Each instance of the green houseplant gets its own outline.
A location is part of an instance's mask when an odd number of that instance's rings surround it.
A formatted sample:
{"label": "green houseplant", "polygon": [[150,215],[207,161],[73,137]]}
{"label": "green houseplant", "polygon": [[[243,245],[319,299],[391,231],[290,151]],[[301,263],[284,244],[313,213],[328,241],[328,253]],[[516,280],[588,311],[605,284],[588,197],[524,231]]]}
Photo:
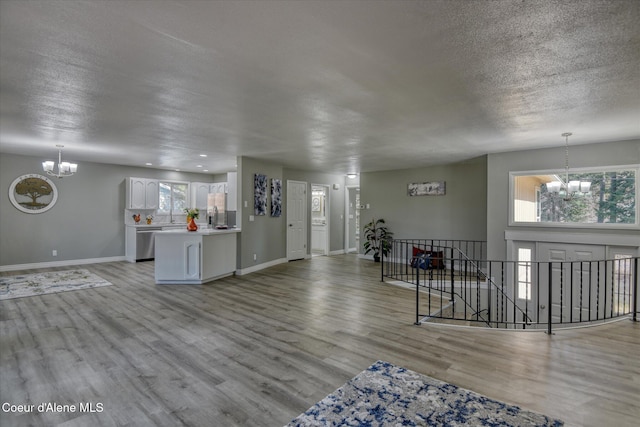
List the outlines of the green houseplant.
{"label": "green houseplant", "polygon": [[196,219],[200,218],[199,217],[199,210],[198,208],[194,208],[188,209],[190,208],[185,208],[184,211],[187,216],[187,220],[188,222],[191,218]]}
{"label": "green houseplant", "polygon": [[386,256],[391,250],[391,242],[393,234],[387,227],[384,219],[376,219],[374,218],[363,227],[364,237],[365,241],[363,245],[365,255],[373,251],[374,262],[380,262],[380,255]]}

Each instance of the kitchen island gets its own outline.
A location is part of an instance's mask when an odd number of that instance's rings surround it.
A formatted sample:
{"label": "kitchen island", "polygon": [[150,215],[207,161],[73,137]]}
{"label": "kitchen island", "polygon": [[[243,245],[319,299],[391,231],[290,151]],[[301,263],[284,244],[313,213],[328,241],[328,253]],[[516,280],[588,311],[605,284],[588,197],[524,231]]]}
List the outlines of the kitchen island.
{"label": "kitchen island", "polygon": [[202,228],[196,231],[188,231],[184,228],[160,231],[155,234],[155,284],[202,284],[216,279],[234,274],[236,267],[237,234],[241,230],[236,228],[224,229],[214,229]]}

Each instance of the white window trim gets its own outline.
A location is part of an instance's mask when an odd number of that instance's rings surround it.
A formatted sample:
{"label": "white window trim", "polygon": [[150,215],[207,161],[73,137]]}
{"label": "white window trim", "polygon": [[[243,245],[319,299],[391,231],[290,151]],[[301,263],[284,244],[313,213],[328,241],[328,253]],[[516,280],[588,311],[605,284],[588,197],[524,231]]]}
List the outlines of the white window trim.
{"label": "white window trim", "polygon": [[640,230],[640,164],[632,164],[630,165],[618,165],[602,167],[593,167],[571,168],[569,172],[574,173],[600,171],[606,172],[626,169],[629,170],[635,170],[636,175],[635,196],[636,203],[635,210],[635,224],[606,223],[567,223],[514,221],[514,218],[515,176],[538,175],[551,175],[565,172],[556,169],[521,171],[509,171],[508,219],[508,226],[513,227],[559,228],[576,229],[584,228],[587,229],[625,229]]}
{"label": "white window trim", "polygon": [[[158,179],[158,192],[160,192],[160,183],[181,184],[186,184],[187,186],[186,202],[187,206],[191,206],[191,182],[187,181],[183,181],[166,179]],[[167,210],[161,210],[159,205],[158,208],[158,214],[169,214],[173,209]],[[181,214],[184,212],[180,212],[177,214]]]}
{"label": "white window trim", "polygon": [[[533,262],[536,252],[535,244],[529,247],[525,246],[520,246],[516,249],[518,253],[516,264],[516,275],[515,280],[516,284],[515,288],[516,298],[522,301],[531,302],[533,298],[533,288],[534,284],[533,275]],[[522,261],[519,256],[520,250],[525,250],[529,251],[529,260],[525,261]],[[520,268],[523,267],[527,269],[526,280],[521,280],[520,273]],[[527,288],[523,297],[520,291],[520,288],[523,283]]]}

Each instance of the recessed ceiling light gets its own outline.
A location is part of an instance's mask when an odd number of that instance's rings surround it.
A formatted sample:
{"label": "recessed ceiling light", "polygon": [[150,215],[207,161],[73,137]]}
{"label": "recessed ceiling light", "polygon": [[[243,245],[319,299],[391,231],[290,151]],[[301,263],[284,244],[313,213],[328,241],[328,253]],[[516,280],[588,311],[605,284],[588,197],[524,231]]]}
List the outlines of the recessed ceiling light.
{"label": "recessed ceiling light", "polygon": [[207,155],[205,154],[201,154],[198,156],[203,157],[207,157]]}
{"label": "recessed ceiling light", "polygon": [[148,162],[144,164],[148,165],[146,166],[150,166],[153,164],[149,162]]}
{"label": "recessed ceiling light", "polygon": [[210,171],[207,169],[202,170],[205,172],[206,172]]}
{"label": "recessed ceiling light", "polygon": [[202,166],[204,165],[198,165],[195,167],[200,168],[204,167]]}

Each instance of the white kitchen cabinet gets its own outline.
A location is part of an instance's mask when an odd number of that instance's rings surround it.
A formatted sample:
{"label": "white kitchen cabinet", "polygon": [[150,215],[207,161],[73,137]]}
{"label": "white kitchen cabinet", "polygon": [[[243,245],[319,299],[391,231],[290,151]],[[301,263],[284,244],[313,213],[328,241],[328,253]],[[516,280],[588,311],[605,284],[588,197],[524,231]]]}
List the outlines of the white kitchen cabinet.
{"label": "white kitchen cabinet", "polygon": [[128,261],[133,263],[136,262],[136,228],[133,226],[125,226],[125,259]]}
{"label": "white kitchen cabinet", "polygon": [[227,175],[227,211],[237,211],[237,172],[228,172]]}
{"label": "white kitchen cabinet", "polygon": [[127,204],[127,209],[158,209],[159,203],[159,184],[158,180],[152,179],[131,177],[126,182]]}
{"label": "white kitchen cabinet", "polygon": [[203,214],[207,209],[207,205],[208,195],[211,191],[211,187],[215,184],[200,182],[193,182],[189,185],[191,186],[191,207],[195,207],[199,209]]}
{"label": "white kitchen cabinet", "polygon": [[159,209],[159,181],[154,179],[147,179],[145,187],[145,203],[146,209]]}
{"label": "white kitchen cabinet", "polygon": [[325,224],[312,224],[312,237],[311,241],[312,245],[312,251],[321,253],[327,255],[327,228]]}
{"label": "white kitchen cabinet", "polygon": [[215,183],[211,184],[211,193],[226,193],[227,189],[227,183],[225,182],[218,182],[220,183]]}
{"label": "white kitchen cabinet", "polygon": [[227,183],[225,182],[214,183],[192,182],[191,185],[191,198],[192,202],[191,205],[198,208],[202,212],[206,212],[208,205],[208,195],[212,193],[227,193]]}
{"label": "white kitchen cabinet", "polygon": [[227,193],[228,189],[228,186],[227,182],[210,183],[198,182],[191,182],[191,195],[192,205],[193,205],[202,211],[207,209],[208,194],[213,193]]}
{"label": "white kitchen cabinet", "polygon": [[145,209],[146,205],[146,180],[142,178],[130,178],[127,182],[127,192],[128,208],[133,209]]}
{"label": "white kitchen cabinet", "polygon": [[155,248],[155,284],[202,284],[223,277],[234,274],[236,267],[237,234],[241,231],[237,229],[220,230],[208,229],[201,229],[194,232],[189,232],[185,230],[167,230],[156,233]]}

